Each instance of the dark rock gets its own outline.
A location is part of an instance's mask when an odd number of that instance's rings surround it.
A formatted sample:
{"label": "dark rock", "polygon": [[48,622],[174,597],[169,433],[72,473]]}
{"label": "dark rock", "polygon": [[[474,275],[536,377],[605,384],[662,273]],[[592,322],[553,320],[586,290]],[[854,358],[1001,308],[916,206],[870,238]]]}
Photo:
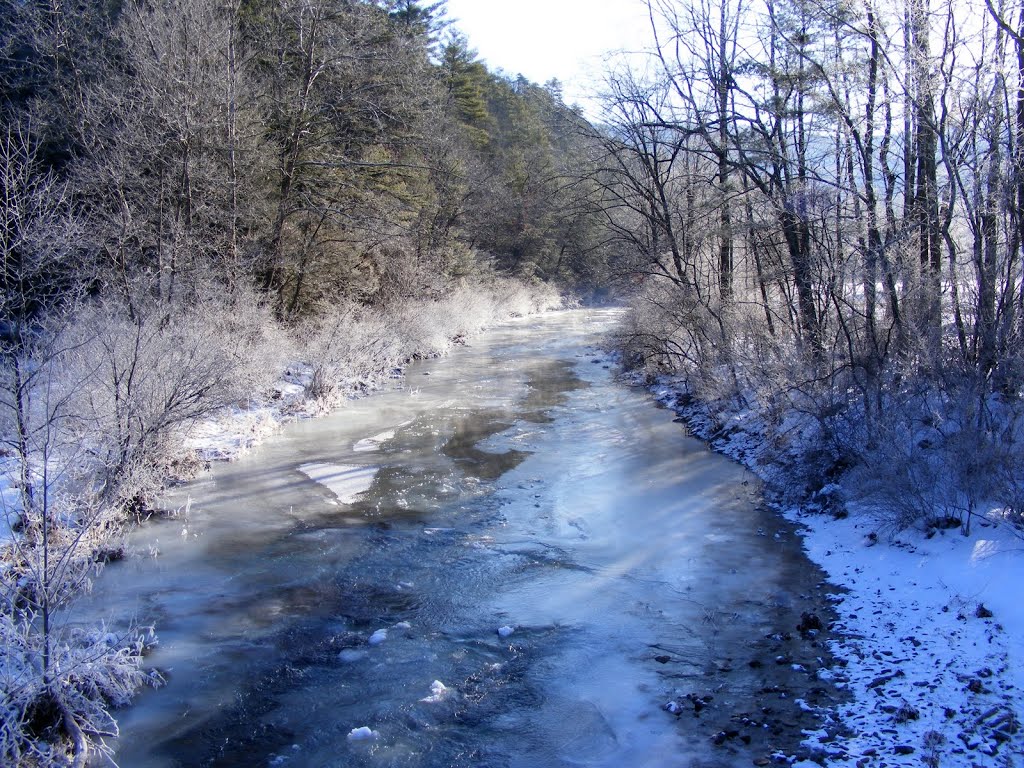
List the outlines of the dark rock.
{"label": "dark rock", "polygon": [[985,607],[983,603],[979,603],[975,612],[975,616],[980,619],[991,618],[993,617],[993,613]]}
{"label": "dark rock", "polygon": [[909,755],[914,753],[915,751],[914,747],[907,745],[898,745],[894,747],[894,752],[898,755]]}
{"label": "dark rock", "polygon": [[113,547],[104,547],[95,552],[94,558],[95,562],[102,564],[107,564],[122,561],[126,557],[126,553],[123,547],[117,546]]}
{"label": "dark rock", "polygon": [[665,664],[671,661],[671,657],[664,655],[660,655],[655,657],[655,661],[662,664]]}
{"label": "dark rock", "polygon": [[812,632],[816,634],[824,629],[823,625],[820,619],[816,614],[808,612],[802,612],[800,622],[797,626],[797,630],[806,639]]}
{"label": "dark rock", "polygon": [[902,670],[898,670],[890,674],[881,675],[866,686],[870,689],[878,688],[897,678],[903,677],[905,674]]}
{"label": "dark rock", "polygon": [[946,719],[951,719],[955,717],[956,712],[953,708],[945,707],[943,711],[944,715]]}
{"label": "dark rock", "polygon": [[904,704],[896,711],[895,718],[898,723],[905,723],[911,721],[915,721],[920,718],[920,714],[918,710],[908,703],[904,702]]}

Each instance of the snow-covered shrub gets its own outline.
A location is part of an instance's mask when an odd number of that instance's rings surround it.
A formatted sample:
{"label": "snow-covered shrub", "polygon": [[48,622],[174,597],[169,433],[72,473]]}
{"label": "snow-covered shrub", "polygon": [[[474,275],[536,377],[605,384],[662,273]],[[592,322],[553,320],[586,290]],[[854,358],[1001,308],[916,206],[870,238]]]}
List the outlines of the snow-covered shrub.
{"label": "snow-covered shrub", "polygon": [[94,492],[95,440],[82,440],[77,396],[93,382],[73,376],[68,353],[79,349],[65,346],[66,338],[41,327],[33,340],[31,361],[12,354],[5,359],[1,405],[4,421],[3,440],[8,449],[1,482],[16,491],[0,495],[3,517],[12,531],[0,550],[0,763],[15,765],[67,765],[69,749],[77,755],[75,765],[84,765],[85,755],[115,731],[108,707],[124,704],[143,680],[139,667],[142,640],[131,632],[122,637],[90,633],[62,622],[71,601],[88,588],[103,559],[117,551],[110,537],[120,531],[120,508],[102,503]]}
{"label": "snow-covered shrub", "polygon": [[143,672],[141,665],[146,645],[153,635],[135,630],[117,634],[104,629],[89,631],[73,627],[55,627],[47,635],[41,631],[38,618],[28,611],[15,609],[7,601],[0,612],[0,646],[3,650],[4,664],[0,666],[0,762],[9,765],[65,766],[69,764],[84,766],[90,753],[109,754],[104,739],[117,736],[117,727],[110,709],[126,705],[141,686],[159,683],[159,677]]}
{"label": "snow-covered shrub", "polygon": [[149,305],[142,309],[111,300],[83,307],[65,333],[68,380],[81,383],[73,394],[80,442],[88,445],[96,463],[101,496],[114,507],[144,498],[160,484],[174,449],[175,431],[268,387],[277,363],[278,342],[265,312],[248,297],[194,296],[189,304]]}
{"label": "snow-covered shrub", "polygon": [[450,348],[454,340],[460,335],[459,324],[453,308],[447,301],[422,301],[410,302],[399,310],[395,318],[395,329],[405,359],[436,357]]}
{"label": "snow-covered shrub", "polygon": [[357,385],[373,382],[387,376],[401,360],[402,350],[395,323],[379,310],[360,306],[346,301],[295,329],[300,349],[299,353],[312,367],[312,378],[306,389],[307,397],[324,403],[334,396],[344,396]]}
{"label": "snow-covered shrub", "polygon": [[[305,389],[308,399],[329,404],[332,398],[345,396],[358,388],[379,383],[397,367],[412,359],[434,357],[445,353],[455,344],[497,322],[516,314],[527,314],[560,306],[560,297],[552,287],[527,285],[517,280],[488,276],[462,278],[438,291],[436,296],[417,299],[402,298],[396,294],[383,306],[364,306],[348,299],[322,311],[296,328],[293,335],[300,357],[312,367],[312,380]],[[393,276],[395,285],[402,284],[399,278],[406,273],[400,268]]]}
{"label": "snow-covered shrub", "polygon": [[482,278],[476,290],[484,290],[490,294],[500,316],[509,317],[519,317],[560,308],[563,304],[562,298],[556,287],[550,284],[496,276]]}
{"label": "snow-covered shrub", "polygon": [[980,413],[976,389],[962,385],[940,397],[934,394],[899,400],[890,393],[885,399],[886,420],[873,429],[870,445],[862,446],[857,462],[844,482],[848,497],[871,510],[892,528],[957,524],[968,534],[974,516],[986,513],[988,506],[1002,505],[1012,518],[1014,494],[1019,493],[1022,463],[1018,444],[1004,414]]}

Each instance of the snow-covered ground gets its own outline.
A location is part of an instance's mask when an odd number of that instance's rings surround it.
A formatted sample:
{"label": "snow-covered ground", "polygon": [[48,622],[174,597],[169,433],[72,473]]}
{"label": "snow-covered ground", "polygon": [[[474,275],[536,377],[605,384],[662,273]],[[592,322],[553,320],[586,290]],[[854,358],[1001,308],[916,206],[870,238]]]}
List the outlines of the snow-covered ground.
{"label": "snow-covered ground", "polygon": [[[987,518],[976,519],[969,537],[956,530],[890,532],[878,527],[877,517],[851,507],[846,517],[789,507],[781,512],[803,528],[804,548],[837,588],[833,598],[837,615],[830,647],[840,664],[817,675],[850,692],[852,700],[835,711],[822,712],[825,728],[808,733],[804,745],[820,762],[832,766],[941,766],[945,768],[1023,765],[1024,759],[1021,694],[1024,690],[1024,603],[1019,596],[1024,579],[1024,533],[1001,521],[994,509]],[[777,467],[759,463],[764,447],[760,443],[757,414],[734,412],[723,430],[696,401],[679,407],[678,388],[668,383],[653,387],[656,397],[682,414],[696,435],[710,440],[715,449],[740,461],[770,481],[780,483]]]}
{"label": "snow-covered ground", "polygon": [[283,372],[268,397],[256,399],[224,410],[210,417],[189,425],[183,439],[182,447],[195,453],[202,461],[229,461],[239,457],[270,435],[278,431],[283,424],[293,419],[311,416],[310,405],[305,399],[305,390],[312,378],[311,366],[293,363]]}

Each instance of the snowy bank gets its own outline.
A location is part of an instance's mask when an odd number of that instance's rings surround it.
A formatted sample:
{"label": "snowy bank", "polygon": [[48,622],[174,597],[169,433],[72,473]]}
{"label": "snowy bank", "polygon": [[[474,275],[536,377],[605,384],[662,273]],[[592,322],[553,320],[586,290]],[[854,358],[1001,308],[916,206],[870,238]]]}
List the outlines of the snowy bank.
{"label": "snowy bank", "polygon": [[[837,516],[821,511],[820,503],[778,505],[782,513],[801,527],[806,552],[837,588],[833,598],[838,618],[831,628],[830,649],[840,663],[818,675],[852,694],[850,703],[821,712],[824,728],[807,733],[803,746],[820,763],[837,766],[939,766],[946,768],[1017,765],[1024,748],[1020,694],[1024,689],[1024,605],[1017,594],[1024,579],[1024,534],[990,513],[966,537],[958,530],[910,529],[893,534],[878,527],[878,517],[854,506]],[[785,471],[772,459],[758,414],[738,409],[722,412],[682,394],[683,387],[667,380],[652,387],[657,398],[678,413],[696,436],[751,468],[777,490],[785,480]]]}

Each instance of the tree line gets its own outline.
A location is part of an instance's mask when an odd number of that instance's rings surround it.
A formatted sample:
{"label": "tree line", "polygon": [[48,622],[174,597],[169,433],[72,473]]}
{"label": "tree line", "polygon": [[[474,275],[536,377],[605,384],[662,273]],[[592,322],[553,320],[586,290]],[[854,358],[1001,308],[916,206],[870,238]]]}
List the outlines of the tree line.
{"label": "tree line", "polygon": [[443,3],[385,2],[285,2],[184,0],[170,3],[8,3],[3,15],[2,110],[10,139],[31,148],[35,174],[51,173],[69,188],[76,214],[89,223],[76,240],[75,266],[91,270],[96,290],[129,292],[141,275],[149,279],[148,292],[165,301],[199,280],[251,284],[270,297],[281,319],[315,311],[320,302],[341,295],[374,302],[398,294],[431,289],[431,279],[465,273],[487,258],[520,276],[578,283],[594,244],[576,221],[585,214],[562,174],[583,118],[562,102],[556,82],[544,87],[490,72],[445,21]]}

